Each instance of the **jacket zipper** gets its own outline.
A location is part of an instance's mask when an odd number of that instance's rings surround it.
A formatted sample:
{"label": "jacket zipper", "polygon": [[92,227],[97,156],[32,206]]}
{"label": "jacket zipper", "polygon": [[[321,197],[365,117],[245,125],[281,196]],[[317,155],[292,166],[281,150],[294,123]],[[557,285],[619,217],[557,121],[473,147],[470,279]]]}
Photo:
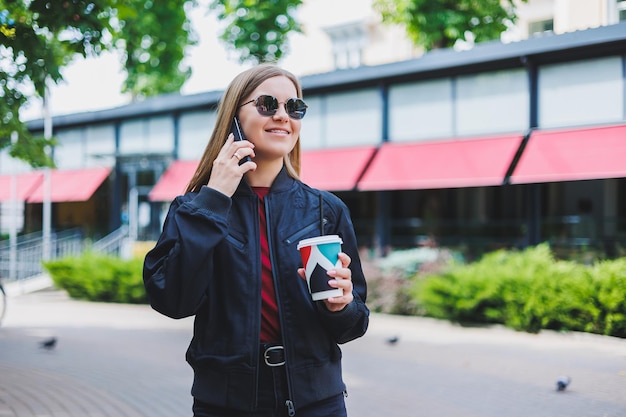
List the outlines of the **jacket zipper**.
{"label": "jacket zipper", "polygon": [[[259,293],[257,308],[259,318],[257,327],[258,331],[257,336],[255,340],[260,341],[261,317],[262,302],[261,298],[262,282],[261,248],[260,244],[254,245],[257,248],[256,259],[258,259],[259,274],[258,287],[258,295]],[[257,347],[257,363],[255,375],[255,406],[258,406],[259,384],[259,378],[261,363],[260,355]],[[260,242],[260,217],[258,209],[259,205],[259,197],[255,195],[254,203],[255,202],[254,208],[255,207],[254,213],[256,213],[256,217],[255,228],[257,241]]]}
{"label": "jacket zipper", "polygon": [[[270,194],[268,193],[265,197],[264,201],[269,252],[270,256],[270,262],[272,270],[272,276],[274,284],[276,300],[277,300],[278,313],[281,329],[285,328],[283,320],[282,305],[279,295],[279,284],[276,278],[276,270],[274,258],[274,251],[272,242],[271,223],[271,214],[269,208]],[[288,399],[284,402],[290,417],[295,416],[295,408],[292,399],[290,376],[288,370],[288,351],[285,347],[284,351],[285,359],[285,373],[287,385],[287,393]],[[284,333],[281,330],[283,347],[286,345]]]}

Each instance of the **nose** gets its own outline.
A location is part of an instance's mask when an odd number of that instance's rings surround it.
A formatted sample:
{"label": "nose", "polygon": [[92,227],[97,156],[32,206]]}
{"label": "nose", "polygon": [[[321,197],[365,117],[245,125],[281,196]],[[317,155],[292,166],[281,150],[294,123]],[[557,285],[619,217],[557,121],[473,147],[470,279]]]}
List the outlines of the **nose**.
{"label": "nose", "polygon": [[285,103],[280,103],[279,102],[277,112],[271,117],[275,120],[280,121],[287,120],[290,118],[289,117],[286,110]]}

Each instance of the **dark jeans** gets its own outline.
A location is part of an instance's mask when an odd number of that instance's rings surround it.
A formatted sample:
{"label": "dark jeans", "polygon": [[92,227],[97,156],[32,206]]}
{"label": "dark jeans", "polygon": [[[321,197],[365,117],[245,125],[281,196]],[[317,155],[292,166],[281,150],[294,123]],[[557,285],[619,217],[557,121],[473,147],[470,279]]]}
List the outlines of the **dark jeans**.
{"label": "dark jeans", "polygon": [[[259,378],[259,394],[257,411],[247,412],[221,408],[195,400],[193,406],[194,417],[289,417],[288,410],[286,405],[287,395],[287,387],[284,367],[270,367],[262,363]],[[296,410],[295,417],[347,417],[343,393],[330,398]]]}

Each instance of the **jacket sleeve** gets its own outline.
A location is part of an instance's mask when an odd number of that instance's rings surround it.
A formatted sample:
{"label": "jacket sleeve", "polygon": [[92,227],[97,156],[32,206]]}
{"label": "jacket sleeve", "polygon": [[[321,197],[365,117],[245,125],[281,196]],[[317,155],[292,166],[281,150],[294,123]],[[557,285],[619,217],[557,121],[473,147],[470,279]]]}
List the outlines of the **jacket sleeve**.
{"label": "jacket sleeve", "polygon": [[143,279],[151,306],[157,311],[172,318],[181,318],[193,315],[203,300],[213,268],[214,249],[228,234],[227,220],[231,205],[231,200],[228,196],[205,186],[198,193],[176,198],[170,206],[160,237],[155,246],[145,257],[143,269]]}
{"label": "jacket sleeve", "polygon": [[339,312],[330,312],[321,301],[317,303],[318,312],[326,327],[334,337],[337,343],[345,343],[365,335],[369,322],[369,310],[365,303],[367,296],[367,287],[365,277],[362,268],[354,229],[347,208],[341,202],[337,220],[337,227],[334,233],[340,235],[343,241],[342,250],[352,259],[349,267],[352,272],[353,294],[354,300]]}

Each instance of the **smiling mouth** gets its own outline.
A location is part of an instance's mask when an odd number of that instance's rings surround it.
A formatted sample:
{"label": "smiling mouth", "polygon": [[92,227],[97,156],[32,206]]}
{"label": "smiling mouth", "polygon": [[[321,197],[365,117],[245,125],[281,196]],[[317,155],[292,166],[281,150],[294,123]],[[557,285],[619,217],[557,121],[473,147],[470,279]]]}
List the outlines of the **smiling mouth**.
{"label": "smiling mouth", "polygon": [[289,132],[285,130],[280,129],[270,129],[266,131],[269,133],[287,134],[289,134]]}

